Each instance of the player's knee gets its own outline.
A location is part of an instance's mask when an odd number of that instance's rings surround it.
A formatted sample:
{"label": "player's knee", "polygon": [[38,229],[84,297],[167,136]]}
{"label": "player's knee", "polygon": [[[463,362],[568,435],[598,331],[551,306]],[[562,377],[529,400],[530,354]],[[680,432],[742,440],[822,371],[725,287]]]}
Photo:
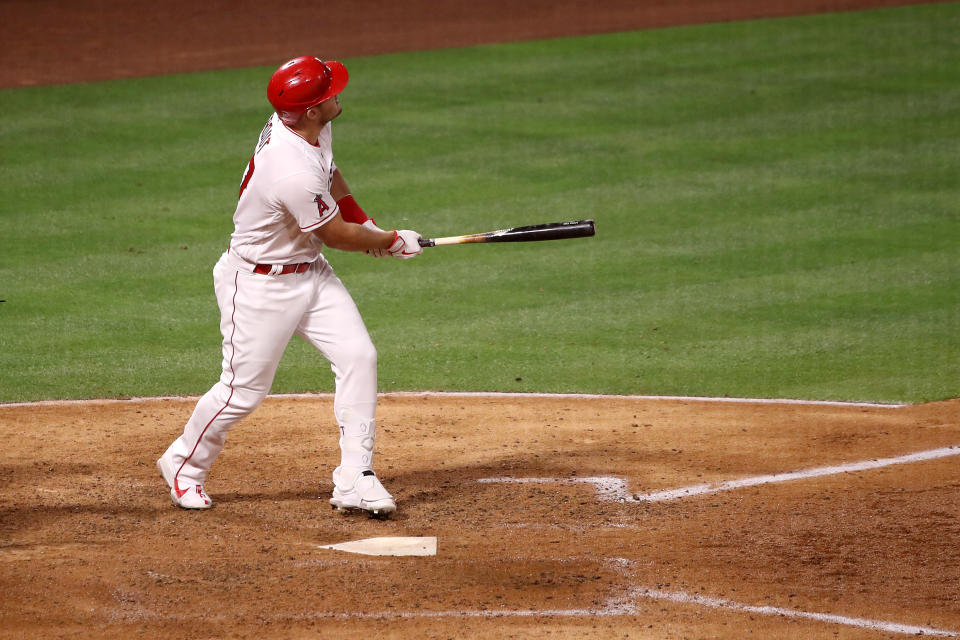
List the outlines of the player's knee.
{"label": "player's knee", "polygon": [[343,371],[376,370],[377,364],[377,351],[371,340],[367,338],[353,340],[341,343],[332,355],[332,361],[336,367]]}
{"label": "player's knee", "polygon": [[358,366],[376,370],[378,357],[377,350],[370,339],[363,341],[359,341],[356,346],[354,351],[353,356]]}
{"label": "player's knee", "polygon": [[254,411],[262,402],[268,393],[268,389],[261,389],[237,387],[233,389],[233,394],[229,402],[232,409],[240,415],[246,415]]}
{"label": "player's knee", "polygon": [[377,352],[370,339],[343,342],[327,354],[338,380],[351,379],[376,379],[377,365]]}

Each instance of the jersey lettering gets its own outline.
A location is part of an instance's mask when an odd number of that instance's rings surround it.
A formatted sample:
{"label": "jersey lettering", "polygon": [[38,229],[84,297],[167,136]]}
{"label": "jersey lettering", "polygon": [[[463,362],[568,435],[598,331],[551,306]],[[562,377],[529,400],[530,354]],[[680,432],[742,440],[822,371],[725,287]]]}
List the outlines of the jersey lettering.
{"label": "jersey lettering", "polygon": [[270,142],[272,131],[272,119],[268,120],[266,124],[262,130],[259,138],[258,145],[255,154],[260,152],[264,146]]}

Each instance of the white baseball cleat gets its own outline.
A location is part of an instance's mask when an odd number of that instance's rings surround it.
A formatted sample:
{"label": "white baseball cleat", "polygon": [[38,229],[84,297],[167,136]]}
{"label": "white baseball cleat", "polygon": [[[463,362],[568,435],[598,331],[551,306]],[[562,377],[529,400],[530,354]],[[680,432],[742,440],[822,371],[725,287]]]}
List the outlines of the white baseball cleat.
{"label": "white baseball cleat", "polygon": [[392,496],[383,486],[372,470],[360,470],[352,474],[343,472],[342,468],[338,466],[333,475],[335,484],[330,504],[338,510],[355,509],[366,511],[373,517],[388,518],[396,511],[396,504]]}
{"label": "white baseball cleat", "polygon": [[179,483],[175,483],[175,472],[165,457],[161,456],[157,461],[157,467],[162,477],[170,488],[170,495],[173,503],[185,509],[207,509],[213,506],[212,501],[205,492],[201,484],[179,486]]}

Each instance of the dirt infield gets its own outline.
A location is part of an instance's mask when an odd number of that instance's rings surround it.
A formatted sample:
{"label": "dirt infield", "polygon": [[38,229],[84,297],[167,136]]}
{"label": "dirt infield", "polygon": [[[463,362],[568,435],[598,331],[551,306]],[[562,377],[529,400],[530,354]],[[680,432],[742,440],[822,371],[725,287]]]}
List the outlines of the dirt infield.
{"label": "dirt infield", "polygon": [[[0,637],[146,638],[683,638],[687,637],[862,638],[902,637],[897,625],[960,633],[960,454],[960,401],[901,408],[762,404],[619,398],[389,396],[381,399],[377,469],[398,500],[399,511],[391,522],[337,514],[326,504],[338,451],[330,397],[271,398],[233,432],[206,485],[216,507],[207,512],[185,512],[173,506],[153,463],[191,413],[194,399],[0,407],[0,484],[3,500],[0,509]],[[374,536],[438,536],[438,554],[427,558],[367,557],[316,547]],[[651,492],[802,470],[809,472],[793,479],[654,502],[635,498]],[[808,470],[876,459],[896,461],[871,470],[811,474]],[[906,461],[905,454],[940,450],[942,458]]]}

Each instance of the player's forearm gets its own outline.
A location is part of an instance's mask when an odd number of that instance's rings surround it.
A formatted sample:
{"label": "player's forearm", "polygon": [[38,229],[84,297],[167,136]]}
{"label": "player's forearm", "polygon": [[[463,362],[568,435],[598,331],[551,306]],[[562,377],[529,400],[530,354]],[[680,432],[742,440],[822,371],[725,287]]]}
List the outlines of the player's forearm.
{"label": "player's forearm", "polygon": [[327,246],[340,250],[349,251],[364,251],[372,249],[387,249],[394,242],[396,235],[391,231],[384,231],[372,229],[361,225],[344,221],[338,216],[337,218],[315,232]]}

